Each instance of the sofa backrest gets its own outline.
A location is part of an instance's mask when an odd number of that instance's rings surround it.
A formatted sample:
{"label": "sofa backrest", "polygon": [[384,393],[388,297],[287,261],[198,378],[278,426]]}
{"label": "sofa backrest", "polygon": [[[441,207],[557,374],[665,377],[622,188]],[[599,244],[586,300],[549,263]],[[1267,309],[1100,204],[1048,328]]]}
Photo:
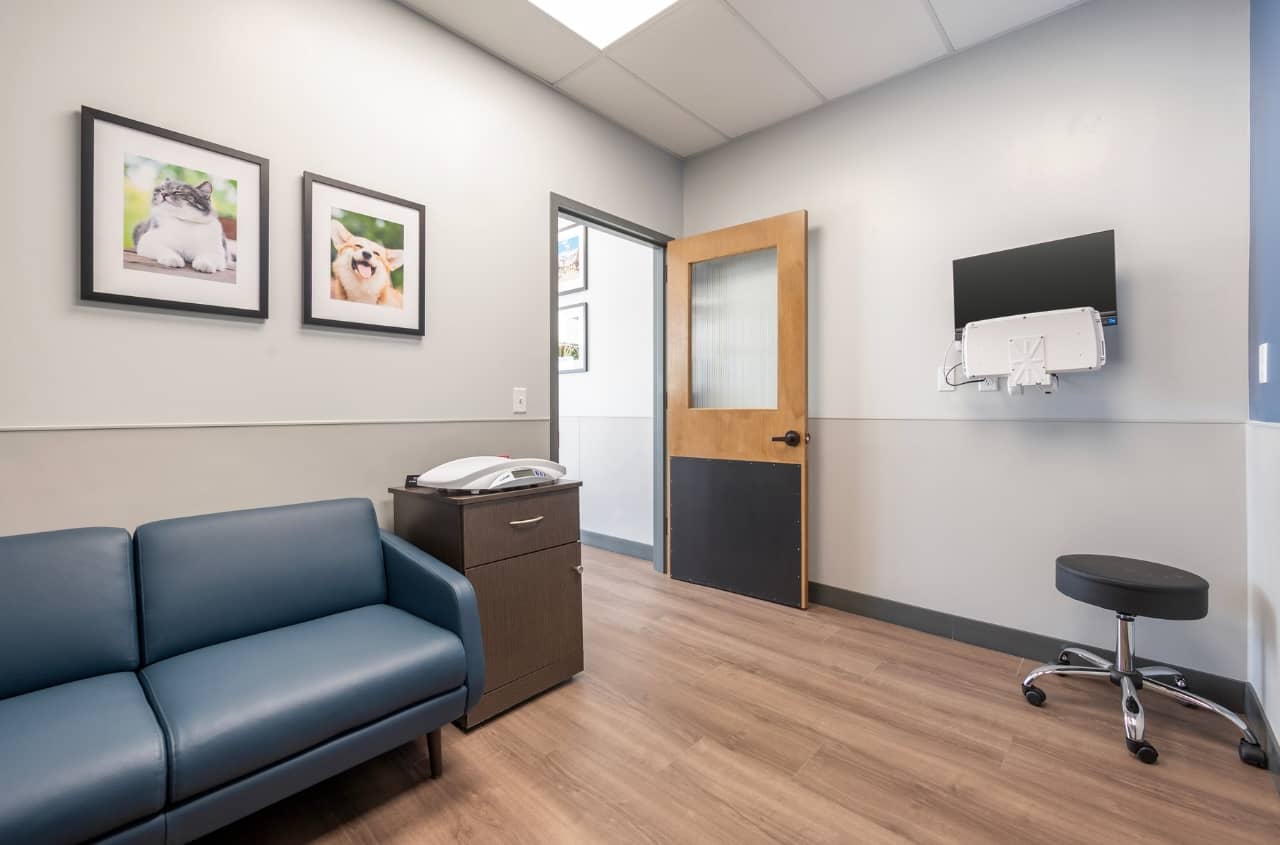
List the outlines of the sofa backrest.
{"label": "sofa backrest", "polygon": [[148,664],[198,648],[385,601],[386,591],[380,536],[372,504],[366,499],[346,499],[165,520],[138,527],[134,542],[138,568],[143,664]]}
{"label": "sofa backrest", "polygon": [[0,538],[0,699],[102,674],[134,670],[140,665],[132,554],[128,532],[118,528],[86,528],[4,537]]}

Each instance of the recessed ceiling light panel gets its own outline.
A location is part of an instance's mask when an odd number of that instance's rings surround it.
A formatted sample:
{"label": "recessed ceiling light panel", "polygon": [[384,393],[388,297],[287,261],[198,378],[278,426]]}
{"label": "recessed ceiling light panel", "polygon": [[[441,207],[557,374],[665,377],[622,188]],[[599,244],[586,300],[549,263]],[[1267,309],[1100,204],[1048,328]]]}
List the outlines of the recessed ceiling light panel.
{"label": "recessed ceiling light panel", "polygon": [[529,0],[532,4],[599,48],[603,49],[673,4],[677,0]]}

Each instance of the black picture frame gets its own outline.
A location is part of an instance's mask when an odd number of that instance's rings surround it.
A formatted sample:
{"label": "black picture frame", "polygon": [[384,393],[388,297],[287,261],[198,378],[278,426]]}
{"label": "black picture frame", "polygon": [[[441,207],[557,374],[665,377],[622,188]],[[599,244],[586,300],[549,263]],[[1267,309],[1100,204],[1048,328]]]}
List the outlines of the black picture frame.
{"label": "black picture frame", "polygon": [[[303,268],[302,277],[303,324],[310,325],[425,337],[425,303],[426,299],[425,276],[426,261],[425,238],[426,205],[307,171],[303,175],[302,242]],[[390,326],[318,317],[313,315],[313,250],[315,246],[312,235],[313,203],[313,187],[319,184],[400,206],[417,213],[417,231],[420,255],[417,277],[418,296],[417,303],[417,327]],[[409,284],[407,272],[404,284]]]}
{"label": "black picture frame", "polygon": [[557,255],[561,238],[565,233],[575,229],[581,229],[580,260],[580,287],[561,289],[557,284],[558,294],[562,296],[587,291],[589,283],[589,265],[588,244],[589,228],[585,223],[575,223],[557,231]]}
{"label": "black picture frame", "polygon": [[[587,302],[579,302],[560,306],[558,312],[581,309],[582,313],[582,336],[580,362],[580,366],[570,369],[557,369],[557,375],[584,373],[588,371],[589,363],[589,318]],[[559,329],[557,325],[557,343],[563,343],[563,338],[559,336]]]}
{"label": "black picture frame", "polygon": [[[267,158],[87,106],[81,105],[81,179],[80,300],[211,314],[267,319],[269,311],[269,162]],[[106,292],[95,289],[94,223],[95,127],[98,122],[108,123],[246,162],[259,168],[258,213],[259,294],[256,308],[242,308]]]}

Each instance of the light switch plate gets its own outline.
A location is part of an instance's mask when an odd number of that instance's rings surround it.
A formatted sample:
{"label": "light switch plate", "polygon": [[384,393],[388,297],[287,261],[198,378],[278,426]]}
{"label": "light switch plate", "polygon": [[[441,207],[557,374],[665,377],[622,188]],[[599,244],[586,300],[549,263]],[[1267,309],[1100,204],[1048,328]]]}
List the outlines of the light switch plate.
{"label": "light switch plate", "polygon": [[527,388],[523,387],[513,387],[512,392],[512,412],[516,414],[527,414]]}
{"label": "light switch plate", "polygon": [[1259,343],[1258,350],[1258,380],[1259,384],[1267,384],[1269,380],[1269,342]]}

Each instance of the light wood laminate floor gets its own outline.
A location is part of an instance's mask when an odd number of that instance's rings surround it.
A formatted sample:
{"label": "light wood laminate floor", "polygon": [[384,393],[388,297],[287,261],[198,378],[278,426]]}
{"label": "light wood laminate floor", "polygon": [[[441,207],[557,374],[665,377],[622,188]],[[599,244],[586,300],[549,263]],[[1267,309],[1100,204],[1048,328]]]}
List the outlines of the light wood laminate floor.
{"label": "light wood laminate floor", "polygon": [[1238,762],[1235,731],[1221,719],[1146,695],[1148,737],[1162,754],[1156,766],[1141,765],[1125,750],[1118,693],[1107,683],[1082,679],[1045,678],[1048,703],[1040,710],[1024,703],[1017,684],[1029,661],[825,608],[792,610],[655,576],[644,562],[584,547],[585,673],[466,735],[449,725],[444,733],[444,776],[430,781],[425,739],[387,754],[229,827],[204,843],[254,843],[771,842],[1162,842],[1211,843],[1280,842],[1280,800],[1268,774]]}

